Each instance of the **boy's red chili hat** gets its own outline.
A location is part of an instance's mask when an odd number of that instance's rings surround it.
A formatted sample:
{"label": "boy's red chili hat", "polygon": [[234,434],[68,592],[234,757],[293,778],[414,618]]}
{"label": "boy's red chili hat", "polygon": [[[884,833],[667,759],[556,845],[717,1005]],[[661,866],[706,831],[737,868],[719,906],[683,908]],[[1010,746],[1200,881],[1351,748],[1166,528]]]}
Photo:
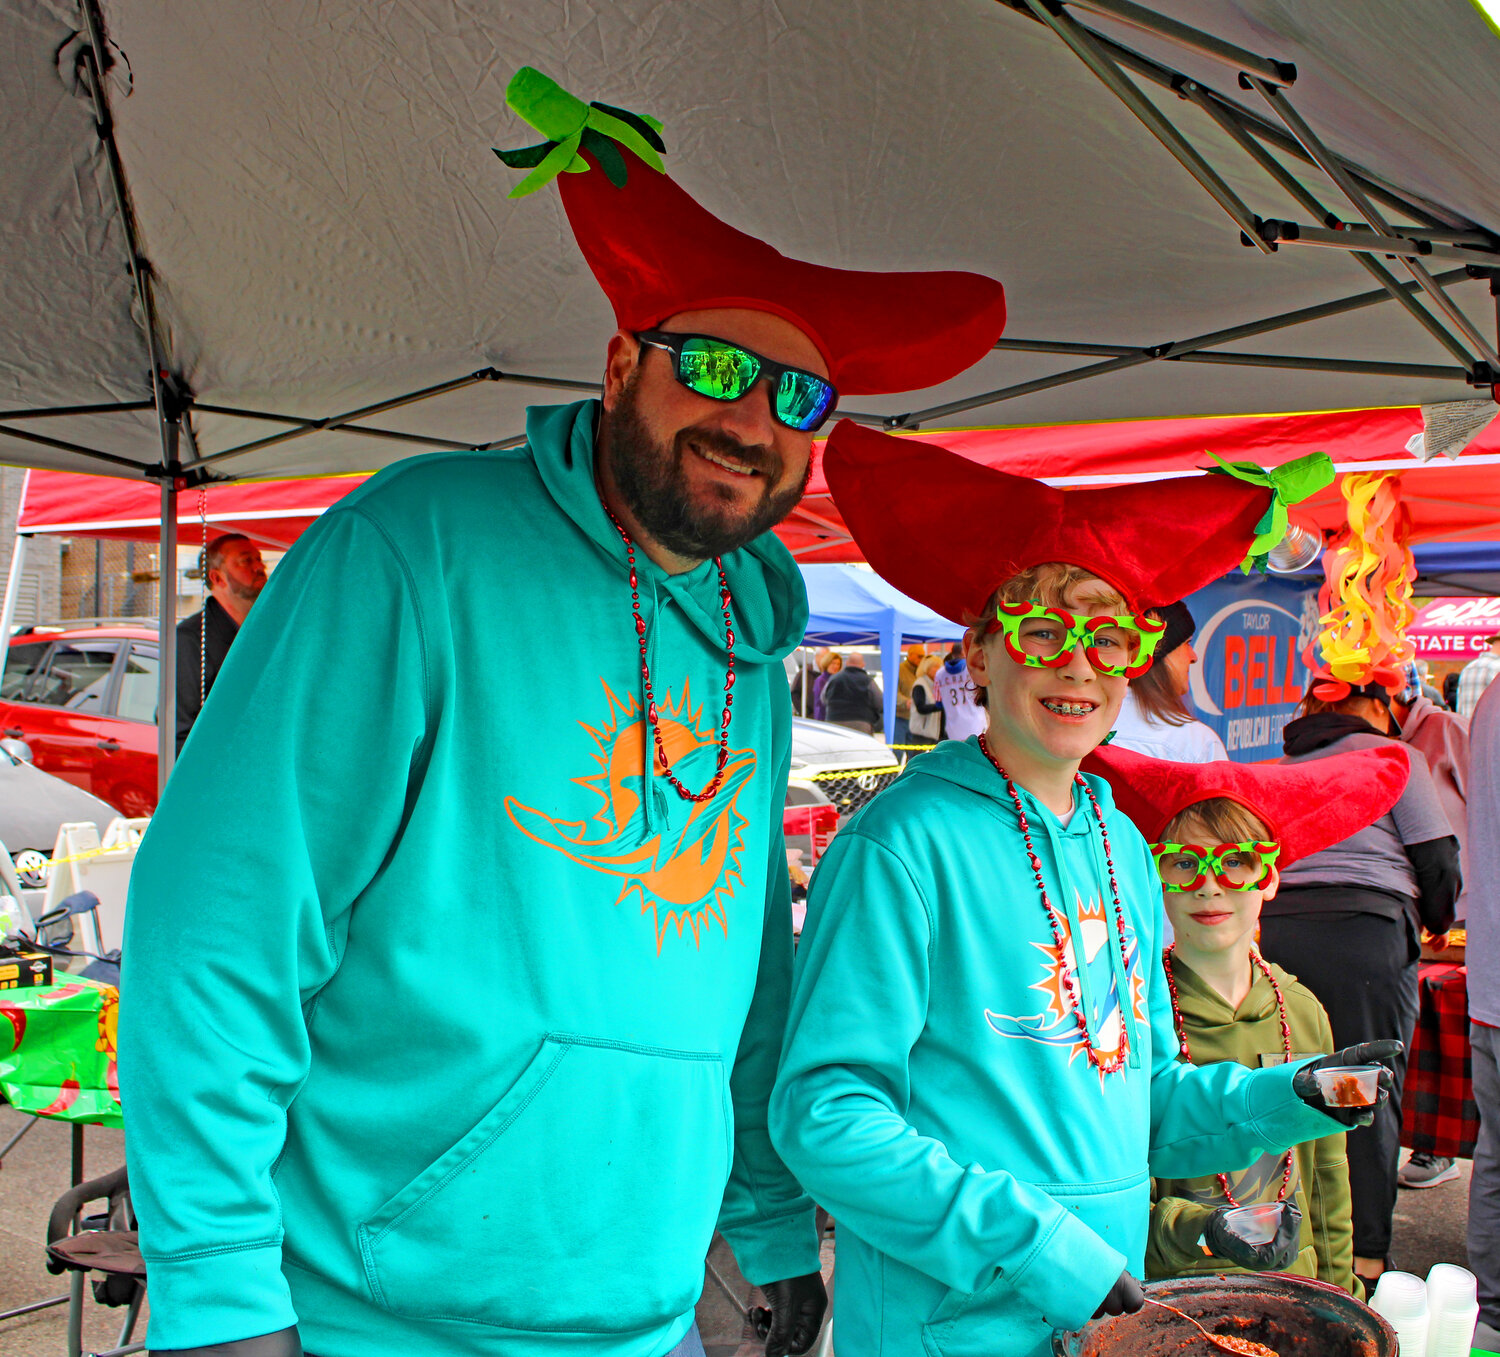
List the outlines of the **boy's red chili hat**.
{"label": "boy's red chili hat", "polygon": [[1243,560],[1272,501],[1271,489],[1219,474],[1106,487],[1063,490],[975,463],[931,441],[889,435],[842,420],[832,429],[822,462],[826,480],[846,524],[870,565],[897,588],[958,623],[970,626],[998,586],[1022,570],[1053,561],[1082,567],[1115,587],[1134,612],[1175,602],[1228,572]]}
{"label": "boy's red chili hat", "polygon": [[1227,798],[1245,807],[1264,823],[1280,846],[1279,868],[1341,842],[1391,810],[1407,785],[1410,765],[1406,748],[1395,741],[1388,746],[1336,754],[1299,763],[1238,763],[1230,761],[1190,764],[1154,759],[1126,749],[1105,745],[1083,759],[1082,771],[1099,775],[1109,783],[1116,804],[1134,823],[1148,842],[1160,842],[1168,823],[1181,812],[1208,799]]}

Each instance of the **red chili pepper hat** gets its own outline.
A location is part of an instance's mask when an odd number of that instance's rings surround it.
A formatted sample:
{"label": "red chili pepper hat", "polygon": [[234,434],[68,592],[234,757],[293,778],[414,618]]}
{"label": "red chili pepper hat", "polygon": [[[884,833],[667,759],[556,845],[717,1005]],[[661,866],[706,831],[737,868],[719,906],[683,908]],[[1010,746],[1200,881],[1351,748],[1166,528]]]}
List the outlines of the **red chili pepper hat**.
{"label": "red chili pepper hat", "polygon": [[881,272],[838,269],[786,257],[765,242],[726,224],[699,204],[666,174],[654,171],[624,149],[627,179],[619,188],[598,168],[559,177],[560,194],[579,246],[612,305],[618,326],[631,332],[654,328],[676,313],[713,308],[747,308],[776,314],[802,330],[823,354],[830,379],[843,395],[901,392],[933,386],[960,374],[989,352],[1005,327],[1003,286],[985,276],[959,271]]}
{"label": "red chili pepper hat", "polygon": [[1338,754],[1301,763],[1238,763],[1230,761],[1190,764],[1155,759],[1106,744],[1083,759],[1082,771],[1102,776],[1110,785],[1116,805],[1133,821],[1148,842],[1159,842],[1168,823],[1181,812],[1207,799],[1226,798],[1243,805],[1263,822],[1282,847],[1277,864],[1281,868],[1342,841],[1390,811],[1406,787],[1410,767],[1406,747],[1394,742],[1387,746]]}
{"label": "red chili pepper hat", "polygon": [[1177,601],[1241,564],[1274,500],[1271,488],[1220,474],[1107,487],[1060,490],[1040,481],[991,469],[925,440],[897,437],[841,420],[829,435],[822,466],[835,502],[868,563],[893,586],[964,626],[979,614],[997,587],[1020,571],[1052,561],[1080,566],[1116,587],[1135,613]]}

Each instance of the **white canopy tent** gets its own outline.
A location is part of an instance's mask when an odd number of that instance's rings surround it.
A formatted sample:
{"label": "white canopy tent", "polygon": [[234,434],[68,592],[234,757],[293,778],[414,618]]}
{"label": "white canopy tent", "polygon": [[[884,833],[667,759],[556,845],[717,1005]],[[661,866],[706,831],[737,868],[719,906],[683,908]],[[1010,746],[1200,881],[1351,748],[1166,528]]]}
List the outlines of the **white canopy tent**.
{"label": "white canopy tent", "polygon": [[8,226],[0,340],[0,461],[160,480],[164,499],[206,479],[372,469],[429,447],[500,447],[520,440],[526,403],[592,390],[612,321],[551,193],[508,202],[513,179],[489,151],[535,139],[503,106],[508,75],[529,62],[578,92],[664,119],[672,173],[713,210],[791,253],[848,267],[971,267],[1006,282],[1011,329],[991,358],[939,389],[857,401],[847,413],[895,428],[1315,409],[1489,397],[1497,367],[1492,271],[1500,265],[1500,196],[1489,141],[1500,105],[1500,40],[1469,1],[1155,0],[1157,15],[1128,1],[710,0],[706,3],[410,0],[398,6],[246,0],[231,7],[178,0],[39,0],[0,10],[0,209]]}

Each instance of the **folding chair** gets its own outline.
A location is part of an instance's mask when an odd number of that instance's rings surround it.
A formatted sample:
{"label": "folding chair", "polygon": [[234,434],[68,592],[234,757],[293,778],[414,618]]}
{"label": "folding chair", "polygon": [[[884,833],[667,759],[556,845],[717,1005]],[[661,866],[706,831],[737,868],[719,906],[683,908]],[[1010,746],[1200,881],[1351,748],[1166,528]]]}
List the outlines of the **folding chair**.
{"label": "folding chair", "polygon": [[[67,1336],[67,1357],[83,1357],[82,1330],[85,1300],[84,1283],[90,1273],[100,1274],[91,1284],[97,1304],[127,1308],[116,1346],[88,1357],[121,1357],[146,1350],[144,1342],[131,1342],[146,1291],[146,1270],[140,1251],[136,1223],[130,1201],[127,1172],[123,1166],[113,1172],[70,1189],[59,1198],[51,1211],[47,1231],[48,1271],[71,1274]],[[107,1202],[105,1212],[79,1219],[84,1204],[101,1200]]]}

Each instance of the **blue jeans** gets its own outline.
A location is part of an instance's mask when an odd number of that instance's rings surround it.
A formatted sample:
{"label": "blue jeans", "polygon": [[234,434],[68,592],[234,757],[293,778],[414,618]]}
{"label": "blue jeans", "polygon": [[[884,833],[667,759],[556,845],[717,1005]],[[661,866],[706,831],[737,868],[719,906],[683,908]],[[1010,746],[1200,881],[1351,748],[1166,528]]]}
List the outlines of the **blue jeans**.
{"label": "blue jeans", "polygon": [[705,1357],[704,1350],[696,1323],[667,1357]]}

